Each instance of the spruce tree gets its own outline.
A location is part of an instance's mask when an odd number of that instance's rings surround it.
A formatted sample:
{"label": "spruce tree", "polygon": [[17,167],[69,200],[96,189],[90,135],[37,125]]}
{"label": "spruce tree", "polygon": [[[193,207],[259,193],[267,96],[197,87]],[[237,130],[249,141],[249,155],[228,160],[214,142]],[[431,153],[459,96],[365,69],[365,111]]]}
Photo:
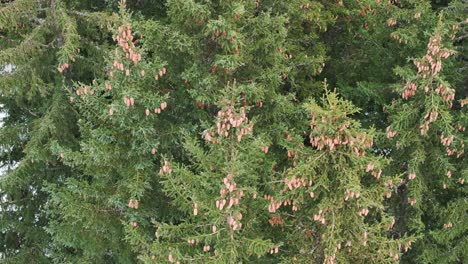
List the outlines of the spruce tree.
{"label": "spruce tree", "polygon": [[405,174],[398,187],[397,204],[396,208],[399,216],[395,231],[401,234],[409,232],[422,235],[415,249],[407,257],[413,257],[422,262],[455,263],[468,259],[466,248],[468,240],[464,234],[467,230],[466,191],[465,183],[467,170],[464,151],[466,140],[466,109],[463,109],[466,99],[456,100],[457,93],[462,92],[446,79],[445,74],[454,62],[455,52],[451,47],[451,35],[456,34],[457,24],[445,22],[441,13],[438,25],[428,40],[426,52],[423,57],[414,59],[412,66],[396,68],[396,73],[404,79],[404,84],[396,87],[396,91],[401,94],[401,98],[394,101],[389,107],[391,123],[387,130],[387,138],[395,138],[395,150],[392,155],[395,159],[395,170]]}
{"label": "spruce tree", "polygon": [[[464,182],[466,166],[462,155],[457,159],[444,158],[447,153],[435,143],[435,136],[422,136],[416,125],[431,108],[444,113],[444,125],[435,127],[435,134],[450,133],[460,140],[459,145],[467,140],[463,129],[466,125],[466,114],[463,109],[463,101],[466,96],[466,75],[465,59],[466,47],[464,23],[459,14],[466,9],[466,4],[461,1],[442,2],[438,3],[426,1],[359,1],[358,3],[346,2],[340,12],[345,30],[339,31],[342,27],[335,27],[327,33],[334,37],[337,31],[341,33],[341,41],[331,42],[334,54],[325,69],[325,75],[335,81],[341,94],[365,109],[358,117],[366,125],[375,125],[385,131],[387,138],[398,137],[398,132],[392,126],[401,126],[405,138],[401,140],[385,140],[385,135],[377,137],[375,150],[393,158],[393,164],[387,168],[394,174],[402,174],[403,181],[398,184],[398,195],[393,195],[391,209],[397,217],[397,223],[391,232],[398,238],[406,233],[419,234],[421,239],[402,261],[411,263],[414,261],[451,263],[465,259],[466,240],[461,234],[467,229],[463,225],[451,230],[452,235],[448,235],[447,228],[454,219],[464,223],[466,202],[458,197],[464,197],[463,186],[452,185],[455,189],[441,193],[436,191],[435,179],[439,182],[448,171],[442,168],[449,166],[458,170],[459,183]],[[417,78],[414,64],[406,66],[405,57],[413,62],[420,61],[417,57],[422,57],[427,54],[428,29],[434,37],[441,11],[445,12],[444,17],[439,26],[443,44],[450,49],[449,57],[440,59],[443,65],[443,72],[433,79],[440,81],[435,86],[442,84],[451,88],[455,95],[453,109],[445,111],[445,106],[437,101],[429,101],[432,96],[409,105],[403,103],[401,78],[413,82],[413,90],[417,80],[426,86],[431,78],[424,80]],[[408,187],[414,190],[413,194],[424,200],[415,211],[408,203]],[[427,182],[413,182],[407,177],[413,178],[417,173],[409,167],[409,163],[417,163]],[[343,71],[343,56],[351,58],[346,60],[355,70],[336,77],[336,71]],[[354,38],[355,44],[343,41],[358,31],[358,38]],[[395,68],[395,74],[383,74],[391,68]],[[444,183],[438,182],[449,189],[450,184],[445,179]],[[412,92],[406,92],[405,98],[411,96]],[[402,98],[391,103],[397,97]]]}
{"label": "spruce tree", "polygon": [[385,170],[387,160],[375,155],[371,148],[374,140],[374,130],[363,129],[358,122],[349,117],[359,111],[352,103],[339,98],[336,93],[326,92],[321,101],[321,106],[312,100],[303,106],[310,114],[309,144],[291,144],[287,154],[294,160],[291,168],[285,171],[281,186],[270,199],[273,213],[280,205],[291,207],[284,213],[280,213],[272,218],[290,228],[288,240],[292,242],[288,245],[289,251],[301,253],[293,257],[300,262],[309,263],[313,258],[318,263],[392,263],[399,260],[401,254],[409,249],[414,238],[391,239],[390,231],[395,222],[394,216],[390,215],[385,208],[384,199],[391,197],[394,185],[399,178],[386,175]]}
{"label": "spruce tree", "polygon": [[[124,226],[139,227],[143,228],[155,209],[164,206],[164,199],[154,178],[156,169],[154,161],[159,150],[158,134],[164,133],[165,121],[161,116],[173,106],[167,101],[168,95],[163,86],[167,70],[163,63],[155,56],[146,58],[145,50],[141,48],[129,15],[125,10],[125,4],[121,1],[119,14],[113,32],[113,39],[116,43],[115,48],[109,52],[106,61],[106,76],[89,84],[78,82],[74,84],[74,94],[69,99],[76,108],[81,118],[77,121],[81,135],[79,148],[69,148],[56,140],[51,150],[67,165],[76,169],[75,177],[67,179],[63,185],[50,184],[46,187],[52,198],[48,206],[49,212],[53,220],[46,229],[53,237],[53,257],[56,262],[70,262],[129,263],[133,261],[134,255],[128,244],[123,242],[126,233]],[[170,217],[170,213],[160,212],[162,217]],[[144,193],[147,198],[142,200]],[[77,228],[82,231],[76,233]],[[68,251],[62,250],[69,247]]]}
{"label": "spruce tree", "polygon": [[[3,1],[0,5],[0,89],[1,111],[6,115],[2,119],[0,134],[2,144],[1,155],[2,176],[0,183],[0,254],[7,263],[28,263],[33,259],[38,263],[48,263],[50,236],[43,230],[50,220],[44,210],[49,197],[43,188],[45,182],[54,182],[61,184],[63,180],[73,174],[72,169],[60,163],[50,150],[51,142],[55,140],[70,147],[76,146],[78,134],[76,123],[76,112],[70,107],[68,92],[70,81],[75,78],[80,79],[92,73],[96,62],[90,62],[81,54],[99,56],[95,45],[88,43],[93,40],[99,40],[97,25],[91,21],[99,15],[85,10],[69,10],[69,2],[56,0],[46,1],[18,0],[20,1]],[[107,14],[99,14],[101,26],[109,20]],[[83,2],[82,9],[91,7]]]}
{"label": "spruce tree", "polygon": [[105,0],[10,0],[0,3],[0,110],[4,115],[0,129],[0,258],[4,263],[274,263],[465,263],[467,258],[466,154],[467,90],[465,1],[385,0],[312,1],[238,0],[223,1],[191,0],[145,1]]}

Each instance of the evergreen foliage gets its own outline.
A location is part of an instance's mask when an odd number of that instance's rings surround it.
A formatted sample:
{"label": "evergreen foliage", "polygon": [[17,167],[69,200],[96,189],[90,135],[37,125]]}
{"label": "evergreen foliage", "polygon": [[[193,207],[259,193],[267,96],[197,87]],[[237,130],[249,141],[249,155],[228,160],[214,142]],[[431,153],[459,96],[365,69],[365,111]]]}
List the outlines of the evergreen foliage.
{"label": "evergreen foliage", "polygon": [[466,153],[468,89],[466,1],[386,0],[291,0],[219,1],[195,0],[139,1],[111,0],[7,0],[0,3],[0,259],[1,263],[463,263],[468,262],[467,163]]}

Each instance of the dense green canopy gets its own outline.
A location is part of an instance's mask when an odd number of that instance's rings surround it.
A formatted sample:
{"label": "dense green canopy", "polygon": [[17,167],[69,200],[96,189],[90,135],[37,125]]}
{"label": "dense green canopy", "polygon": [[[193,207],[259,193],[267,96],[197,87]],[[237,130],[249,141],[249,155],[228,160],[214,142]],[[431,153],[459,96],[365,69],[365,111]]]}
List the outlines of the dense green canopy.
{"label": "dense green canopy", "polygon": [[131,1],[117,0],[1,0],[0,7],[0,263],[403,263],[468,263],[468,169],[465,148],[468,121],[467,4],[465,0],[440,1],[414,0],[233,0],[219,1],[201,0]]}

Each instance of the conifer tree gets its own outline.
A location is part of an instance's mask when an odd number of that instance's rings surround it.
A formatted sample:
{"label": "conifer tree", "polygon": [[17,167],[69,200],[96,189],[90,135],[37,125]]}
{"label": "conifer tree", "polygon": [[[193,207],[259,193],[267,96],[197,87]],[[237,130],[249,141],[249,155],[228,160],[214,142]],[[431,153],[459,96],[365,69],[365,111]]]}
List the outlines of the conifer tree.
{"label": "conifer tree", "polygon": [[[172,107],[167,101],[167,95],[161,82],[167,73],[166,66],[155,56],[145,58],[145,50],[140,47],[138,38],[134,31],[129,15],[125,10],[125,2],[120,2],[119,27],[114,29],[113,39],[116,43],[115,49],[109,52],[107,62],[107,76],[90,84],[76,83],[74,88],[75,94],[69,99],[76,107],[80,117],[78,123],[81,136],[79,148],[73,149],[56,142],[53,146],[53,151],[66,165],[77,168],[77,175],[65,181],[63,186],[49,184],[47,189],[51,196],[49,211],[54,221],[46,228],[53,237],[54,246],[53,251],[55,261],[94,262],[104,263],[108,262],[127,263],[132,262],[134,257],[131,247],[126,243],[122,243],[125,237],[125,225],[133,228],[144,227],[154,209],[164,206],[164,198],[156,186],[154,160],[159,149],[158,133],[164,133],[165,124],[159,117]],[[164,214],[162,210],[161,217],[170,217],[170,213]],[[76,235],[76,227],[81,231]],[[71,249],[64,252],[63,247]],[[142,199],[144,193],[148,199]]]}
{"label": "conifer tree", "polygon": [[339,92],[346,98],[364,110],[357,115],[365,126],[374,125],[378,128],[383,129],[388,126],[385,121],[387,117],[382,108],[393,100],[392,85],[400,80],[397,75],[391,73],[393,68],[402,65],[406,59],[411,57],[425,49],[426,36],[425,29],[435,27],[437,20],[437,12],[433,11],[430,2],[422,0],[412,1],[401,0],[397,1],[341,1],[337,3],[329,2],[338,18],[333,28],[324,33],[330,58],[327,62],[323,75],[329,80],[330,84],[336,86]]}
{"label": "conifer tree", "polygon": [[[448,235],[446,227],[455,219],[465,223],[466,213],[462,210],[467,207],[465,200],[454,197],[464,197],[463,187],[441,193],[434,190],[434,179],[441,180],[440,175],[446,175],[441,171],[450,164],[459,170],[459,181],[463,182],[466,161],[446,159],[443,149],[438,149],[435,139],[429,140],[430,136],[422,137],[414,124],[431,108],[445,113],[445,124],[434,129],[439,136],[443,132],[452,134],[462,142],[467,140],[463,129],[466,125],[466,115],[456,102],[462,103],[466,94],[466,77],[464,63],[466,51],[464,22],[459,13],[466,9],[466,4],[461,1],[442,2],[438,3],[426,1],[360,1],[353,6],[357,12],[350,12],[351,2],[344,2],[339,14],[344,15],[343,21],[348,29],[340,32],[354,34],[358,30],[359,34],[355,45],[345,41],[350,36],[342,35],[343,39],[329,44],[349,47],[333,49],[335,53],[348,55],[353,60],[346,60],[357,69],[334,78],[336,72],[343,68],[342,57],[334,55],[327,64],[325,74],[337,82],[340,93],[365,109],[359,118],[365,124],[373,124],[383,128],[387,126],[386,135],[391,138],[399,133],[392,126],[397,125],[402,127],[405,139],[386,143],[379,135],[377,139],[377,150],[392,157],[394,162],[388,169],[395,174],[405,173],[403,182],[398,184],[398,193],[391,202],[397,218],[397,223],[391,233],[398,237],[406,233],[419,234],[421,239],[402,261],[411,262],[416,260],[426,262],[455,262],[466,258],[462,253],[466,247],[466,239],[461,235],[466,226],[460,225]],[[429,100],[432,96],[415,104],[409,105],[396,101],[389,107],[382,107],[390,103],[395,95],[392,91],[397,86],[398,97],[402,96],[402,86],[399,80],[403,75],[406,80],[412,80],[415,86],[416,73],[409,67],[401,67],[405,58],[413,58],[426,55],[428,38],[427,31],[429,27],[433,33],[437,26],[439,13],[442,8],[445,14],[440,34],[446,37],[441,41],[452,50],[449,58],[441,58],[443,66],[442,78],[439,74],[434,78],[450,88],[461,101],[455,100],[453,109],[445,112],[443,104]],[[408,209],[408,200],[407,183],[419,198],[425,197],[417,210]],[[421,164],[416,166],[426,178],[428,182],[422,183],[409,183],[417,173],[408,169],[410,161]],[[383,74],[394,67],[397,74]],[[417,82],[428,84],[431,78],[421,79]],[[341,27],[335,27],[327,34],[333,34]],[[385,124],[388,113],[392,122]],[[411,96],[413,92],[407,91],[405,97]],[[446,179],[442,186],[450,186]],[[416,112],[424,113],[420,117]],[[385,109],[392,109],[389,114]],[[407,142],[403,147],[400,142]],[[434,162],[428,166],[429,160]]]}
{"label": "conifer tree", "polygon": [[164,190],[180,213],[181,218],[176,222],[167,223],[156,221],[155,239],[153,243],[142,243],[144,239],[143,234],[132,233],[139,238],[134,241],[136,247],[142,250],[141,260],[150,263],[154,261],[177,263],[228,263],[240,261],[257,261],[271,251],[278,251],[278,245],[269,240],[265,229],[268,213],[265,209],[265,201],[261,197],[261,186],[269,179],[268,175],[271,170],[272,163],[263,161],[268,148],[258,139],[254,141],[253,134],[254,124],[247,118],[248,113],[238,95],[243,88],[234,84],[228,84],[223,93],[215,124],[204,132],[204,138],[209,145],[205,147],[195,139],[188,137],[184,144],[192,159],[192,166],[183,166],[165,160],[159,173]]}
{"label": "conifer tree", "polygon": [[[463,149],[467,139],[466,1],[384,0],[313,1],[239,0],[222,1],[190,0],[144,1],[106,0],[9,0],[0,3],[0,111],[5,114],[0,123],[0,234],[0,260],[4,263],[173,263],[464,263],[467,258],[466,156]],[[338,91],[323,89],[324,80]]]}
{"label": "conifer tree", "polygon": [[[50,151],[51,141],[56,140],[71,147],[76,145],[77,130],[75,113],[69,105],[67,91],[71,79],[76,78],[80,79],[93,72],[94,62],[90,63],[78,53],[80,48],[85,54],[99,56],[94,45],[84,44],[80,40],[99,39],[92,21],[97,15],[85,11],[75,13],[68,10],[66,1],[55,0],[47,1],[17,0],[19,1],[3,1],[0,5],[0,88],[1,111],[6,115],[2,119],[2,125],[0,129],[2,175],[0,185],[0,255],[7,258],[6,263],[27,263],[33,259],[38,263],[46,263],[50,237],[44,229],[49,220],[44,209],[48,196],[43,189],[45,181],[61,182],[72,174],[72,169],[62,165]],[[105,24],[109,15],[102,13],[100,23]],[[83,3],[82,8],[90,8]],[[83,25],[80,29],[77,20]]]}
{"label": "conifer tree", "polygon": [[466,109],[463,109],[467,99],[455,100],[458,89],[446,79],[445,74],[453,61],[455,51],[451,47],[450,35],[455,36],[458,25],[445,22],[441,14],[437,27],[429,39],[425,56],[413,60],[414,67],[397,68],[396,72],[404,79],[405,84],[396,88],[401,95],[401,99],[395,100],[389,108],[391,124],[387,129],[387,138],[395,138],[395,171],[406,174],[398,186],[397,209],[399,217],[395,230],[400,234],[408,232],[423,235],[413,252],[407,257],[416,256],[417,260],[423,262],[456,263],[467,259],[466,247],[468,240],[464,234],[467,229],[466,194],[466,159],[464,153],[466,138]]}
{"label": "conifer tree", "polygon": [[291,207],[273,216],[271,221],[284,226],[289,231],[286,240],[289,241],[286,251],[298,252],[293,259],[301,263],[309,263],[313,260],[318,263],[395,263],[404,251],[408,250],[414,238],[392,239],[389,232],[396,220],[385,209],[384,199],[391,196],[393,186],[398,178],[388,176],[384,172],[387,161],[372,152],[374,131],[361,128],[359,123],[349,117],[359,110],[348,101],[338,98],[337,94],[327,91],[319,106],[313,99],[303,106],[310,114],[310,144],[289,143],[288,154],[294,160],[291,168],[285,171],[280,188],[274,188],[275,194],[270,197],[270,212],[275,213],[280,206]]}
{"label": "conifer tree", "polygon": [[[183,172],[171,181],[163,178],[171,169],[172,159],[178,158],[185,163],[191,150],[183,151],[172,145],[182,143],[181,131],[195,135],[211,136],[208,132],[203,133],[219,109],[230,109],[245,118],[249,108],[264,110],[253,116],[258,120],[260,136],[241,157],[241,161],[231,158],[219,161],[223,166],[217,169],[226,173],[234,166],[246,166],[248,158],[258,152],[276,138],[282,138],[285,131],[295,125],[291,120],[297,120],[294,96],[286,91],[291,87],[299,90],[304,80],[298,79],[295,85],[287,83],[288,74],[305,69],[310,76],[319,72],[323,61],[323,50],[309,51],[308,39],[298,46],[304,35],[295,33],[301,28],[301,22],[309,19],[314,14],[328,16],[319,12],[319,7],[304,6],[300,9],[283,6],[275,7],[274,3],[258,4],[238,2],[201,4],[189,1],[168,1],[168,13],[172,20],[168,26],[162,26],[150,21],[135,26],[140,34],[141,47],[134,47],[129,43],[131,49],[141,50],[143,60],[134,67],[128,67],[117,54],[111,56],[112,67],[121,70],[109,72],[109,77],[92,85],[76,87],[81,99],[74,100],[81,114],[80,129],[82,137],[79,151],[71,151],[57,144],[54,149],[57,156],[63,155],[65,163],[82,171],[80,179],[68,179],[65,189],[50,185],[49,190],[53,199],[49,209],[60,220],[53,223],[49,229],[59,249],[65,246],[73,248],[72,255],[57,252],[57,259],[114,259],[120,261],[132,258],[128,244],[112,244],[125,238],[134,245],[134,254],[144,254],[139,250],[147,236],[153,237],[155,229],[150,219],[162,225],[178,226],[189,220],[184,213],[187,209],[180,196],[181,181],[188,181],[184,176],[191,171]],[[219,251],[218,262],[250,259],[253,255],[262,256],[276,246],[258,234],[261,225],[244,228],[238,244],[231,242],[229,247]],[[189,258],[186,252],[172,244],[163,244],[146,255],[147,261],[153,254],[166,259]],[[194,210],[202,210],[211,201],[214,207],[216,195],[191,202]],[[264,175],[252,171],[247,180],[240,180],[247,186],[256,181],[261,182]],[[240,141],[252,129],[243,128],[228,137]],[[89,231],[77,236],[72,234],[71,223]],[[106,226],[111,235],[102,237],[95,226]],[[131,19],[121,5],[121,20],[130,25]],[[292,30],[288,31],[287,17],[295,18]],[[213,225],[221,223],[219,217],[206,220]],[[206,187],[202,185],[192,191],[201,195]],[[289,116],[287,125],[277,121],[282,116]],[[187,243],[188,234],[174,237]],[[155,175],[160,162],[162,167],[162,176]],[[240,227],[231,222],[230,230],[237,231]],[[165,68],[159,56],[167,61],[167,78]],[[278,131],[270,135],[264,135],[273,128]],[[164,193],[157,187],[160,183],[166,188]],[[74,195],[82,195],[84,200],[75,200]],[[307,37],[314,38],[319,37],[312,31]],[[193,99],[200,110],[193,111]],[[233,146],[229,151],[243,153]],[[130,38],[132,32],[123,31],[125,36]],[[168,104],[169,113],[161,113]],[[245,212],[247,204],[237,210]],[[190,166],[202,166],[190,161]],[[154,214],[154,208],[160,208],[159,213]],[[160,45],[163,39],[168,41],[165,45]],[[197,122],[194,127],[187,120]],[[101,238],[109,243],[100,244]],[[97,165],[92,160],[100,160]],[[235,174],[246,174],[241,171]]]}

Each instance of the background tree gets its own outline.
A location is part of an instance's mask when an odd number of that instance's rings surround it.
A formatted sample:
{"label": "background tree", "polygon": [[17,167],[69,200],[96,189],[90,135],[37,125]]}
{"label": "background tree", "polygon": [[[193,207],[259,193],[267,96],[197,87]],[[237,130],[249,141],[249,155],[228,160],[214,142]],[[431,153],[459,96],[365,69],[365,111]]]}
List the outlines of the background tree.
{"label": "background tree", "polygon": [[77,128],[75,111],[70,107],[68,93],[72,79],[89,79],[89,76],[99,76],[101,66],[98,60],[93,61],[89,59],[103,57],[100,48],[104,35],[100,31],[112,18],[106,13],[90,13],[91,6],[103,9],[107,6],[103,3],[95,4],[83,1],[77,9],[70,8],[77,4],[70,1],[39,1],[21,0],[19,1],[3,1],[0,5],[0,63],[1,73],[0,90],[1,110],[4,115],[0,134],[1,140],[1,163],[4,175],[0,183],[1,210],[0,225],[0,252],[8,263],[26,263],[33,259],[40,263],[47,262],[46,254],[49,250],[50,236],[43,230],[50,220],[46,215],[44,208],[49,196],[43,190],[44,182],[49,181],[61,184],[65,178],[73,175],[73,170],[59,162],[50,150],[51,141],[56,140],[70,147],[76,146],[79,135]]}
{"label": "background tree", "polygon": [[405,81],[404,86],[396,86],[397,92],[401,93],[402,98],[394,101],[390,107],[391,126],[387,128],[387,138],[396,135],[395,150],[393,154],[395,171],[408,174],[408,178],[403,180],[398,186],[397,207],[399,217],[395,231],[401,234],[409,232],[423,235],[408,256],[423,262],[449,263],[462,261],[468,257],[465,250],[468,240],[464,234],[467,230],[466,195],[465,181],[467,176],[464,148],[466,141],[466,110],[462,109],[467,99],[456,101],[455,96],[462,90],[453,86],[447,79],[445,72],[451,69],[451,64],[455,64],[450,35],[454,36],[457,24],[445,23],[441,14],[437,27],[428,42],[426,54],[422,58],[413,60],[414,67],[396,67],[396,71]]}

